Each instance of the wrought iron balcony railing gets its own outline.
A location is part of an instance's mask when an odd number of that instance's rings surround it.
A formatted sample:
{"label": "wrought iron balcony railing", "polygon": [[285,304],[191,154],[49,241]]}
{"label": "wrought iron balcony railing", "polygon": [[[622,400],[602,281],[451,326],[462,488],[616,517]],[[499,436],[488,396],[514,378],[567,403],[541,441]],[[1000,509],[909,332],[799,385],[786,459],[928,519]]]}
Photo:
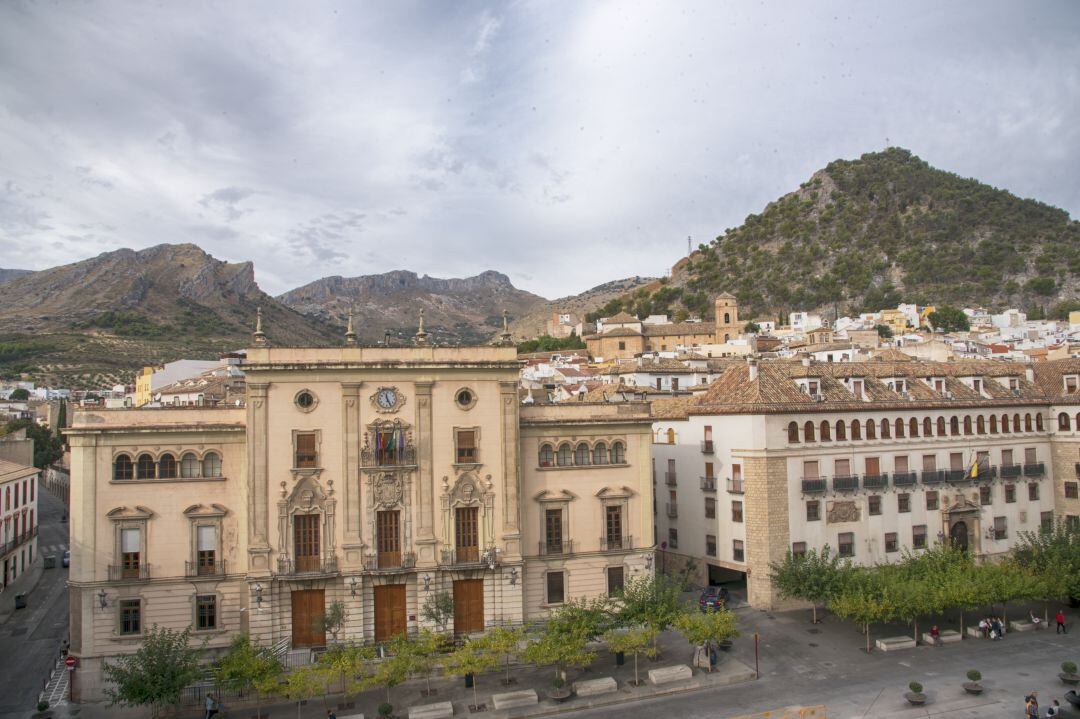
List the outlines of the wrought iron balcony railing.
{"label": "wrought iron balcony railing", "polygon": [[705,454],[714,454],[714,445],[713,440],[703,440],[701,443],[701,452]]}
{"label": "wrought iron balcony railing", "polygon": [[202,577],[221,577],[226,575],[226,564],[225,560],[217,560],[212,562],[193,562],[189,561],[185,562],[185,576],[189,578]]}
{"label": "wrought iron balcony railing", "polygon": [[824,477],[813,477],[811,478],[802,478],[801,483],[803,493],[822,493],[828,490],[828,480]]}
{"label": "wrought iron balcony railing", "polygon": [[832,483],[834,491],[854,491],[859,489],[859,475],[838,475],[833,477]]}
{"label": "wrought iron balcony railing", "polygon": [[1045,468],[1044,463],[1040,462],[1034,463],[1025,463],[1023,467],[1023,475],[1029,477],[1039,477],[1045,475]]}
{"label": "wrought iron balcony railing", "polygon": [[666,505],[666,513],[669,518],[678,518],[678,507],[677,503],[673,502],[667,502]]}
{"label": "wrought iron balcony railing", "polygon": [[573,553],[572,546],[573,540],[569,539],[554,541],[541,541],[539,544],[539,555],[544,556],[549,556],[568,555]]}
{"label": "wrought iron balcony railing", "polygon": [[148,564],[139,564],[137,565],[125,564],[119,565],[108,565],[108,571],[109,581],[123,581],[146,580],[150,578],[150,568]]}
{"label": "wrought iron balcony railing", "polygon": [[633,549],[633,541],[632,536],[608,536],[600,538],[600,547],[601,551],[612,551],[629,550]]}
{"label": "wrought iron balcony railing", "polygon": [[415,567],[416,555],[412,552],[380,552],[376,554],[367,555],[362,559],[365,571],[397,572],[410,570]]}
{"label": "wrought iron balcony railing", "polygon": [[716,485],[716,478],[711,476],[702,476],[700,479],[700,486],[703,491],[715,492],[717,488]]}
{"label": "wrought iron balcony railing", "polygon": [[441,564],[445,566],[457,566],[475,564],[480,564],[483,562],[481,550],[477,545],[473,547],[458,547],[451,549],[443,549],[441,552]]}
{"label": "wrought iron balcony railing", "polygon": [[745,494],[745,485],[744,480],[741,479],[727,478],[727,492],[733,494]]}
{"label": "wrought iron balcony railing", "polygon": [[675,486],[677,483],[677,476],[676,472],[669,472],[665,472],[665,483],[670,486]]}
{"label": "wrought iron balcony railing", "polygon": [[916,473],[912,471],[906,472],[893,472],[893,484],[895,487],[910,486],[914,486],[917,482],[917,477]]}
{"label": "wrought iron balcony railing", "polygon": [[302,556],[294,558],[278,558],[278,573],[284,575],[323,574],[332,574],[338,572],[337,557],[331,557],[323,558]]}
{"label": "wrought iron balcony railing", "polygon": [[1022,465],[1016,464],[1004,464],[999,467],[1000,476],[1003,478],[1012,478],[1019,477],[1022,473],[1023,468]]}
{"label": "wrought iron balcony railing", "polygon": [[921,479],[924,484],[939,484],[945,481],[945,470],[923,470],[921,474]]}
{"label": "wrought iron balcony railing", "polygon": [[887,488],[889,483],[887,474],[867,474],[863,476],[863,487],[866,489],[883,489]]}

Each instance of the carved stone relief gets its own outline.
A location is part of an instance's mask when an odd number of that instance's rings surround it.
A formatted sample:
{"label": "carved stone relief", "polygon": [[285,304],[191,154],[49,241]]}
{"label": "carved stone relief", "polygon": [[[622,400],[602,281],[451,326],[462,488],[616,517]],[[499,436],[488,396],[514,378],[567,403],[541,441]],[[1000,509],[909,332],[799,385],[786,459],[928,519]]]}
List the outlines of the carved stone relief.
{"label": "carved stone relief", "polygon": [[838,523],[855,522],[859,521],[860,513],[858,504],[854,501],[830,501],[827,506],[827,523]]}

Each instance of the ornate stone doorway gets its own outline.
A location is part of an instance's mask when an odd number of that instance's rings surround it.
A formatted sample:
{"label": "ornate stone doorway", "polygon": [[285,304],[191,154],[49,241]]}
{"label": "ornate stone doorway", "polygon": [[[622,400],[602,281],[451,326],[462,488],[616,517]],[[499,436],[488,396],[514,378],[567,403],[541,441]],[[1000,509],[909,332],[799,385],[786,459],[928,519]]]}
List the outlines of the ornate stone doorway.
{"label": "ornate stone doorway", "polygon": [[957,548],[964,552],[968,551],[969,539],[969,531],[966,522],[962,520],[958,520],[953,522],[950,528],[950,539],[953,547]]}

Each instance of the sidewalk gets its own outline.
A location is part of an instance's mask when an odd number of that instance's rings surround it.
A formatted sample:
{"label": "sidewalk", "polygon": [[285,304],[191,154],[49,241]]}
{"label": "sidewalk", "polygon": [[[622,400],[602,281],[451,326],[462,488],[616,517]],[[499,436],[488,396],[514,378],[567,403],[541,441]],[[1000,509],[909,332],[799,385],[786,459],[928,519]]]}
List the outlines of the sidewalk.
{"label": "sidewalk", "polygon": [[[23,572],[0,593],[0,625],[4,625],[15,612],[15,595],[22,593],[27,594],[28,602],[32,602],[34,598],[32,594],[41,580],[44,571],[42,558],[40,552],[35,552],[34,560],[30,569]],[[32,607],[28,606],[28,608],[20,611],[28,611]],[[56,563],[59,568],[59,556]]]}

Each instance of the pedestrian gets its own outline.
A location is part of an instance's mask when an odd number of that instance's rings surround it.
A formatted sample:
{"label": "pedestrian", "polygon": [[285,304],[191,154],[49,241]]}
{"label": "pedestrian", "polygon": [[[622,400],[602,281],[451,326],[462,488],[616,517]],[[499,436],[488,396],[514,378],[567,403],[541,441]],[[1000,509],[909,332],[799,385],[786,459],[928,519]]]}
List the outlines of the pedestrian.
{"label": "pedestrian", "polygon": [[1037,693],[1033,692],[1025,699],[1025,710],[1027,719],[1039,719],[1039,709],[1036,694]]}
{"label": "pedestrian", "polygon": [[941,643],[940,638],[940,633],[939,629],[937,625],[933,625],[930,631],[930,635],[932,644],[938,647]]}
{"label": "pedestrian", "polygon": [[209,719],[213,716],[218,713],[217,703],[211,693],[207,693],[205,700],[205,712],[204,719]]}
{"label": "pedestrian", "polygon": [[1061,716],[1061,710],[1060,706],[1059,701],[1055,699],[1056,700],[1052,700],[1052,704],[1048,707],[1046,715],[1047,719]]}
{"label": "pedestrian", "polygon": [[1055,617],[1056,625],[1056,633],[1063,633],[1067,634],[1067,630],[1065,622],[1065,616],[1063,610],[1059,608],[1058,612],[1057,612]]}
{"label": "pedestrian", "polygon": [[979,629],[982,634],[983,638],[988,638],[989,634],[990,628],[989,622],[987,618],[983,618],[979,623]]}
{"label": "pedestrian", "polygon": [[331,709],[327,709],[327,719],[337,719],[336,714]]}

